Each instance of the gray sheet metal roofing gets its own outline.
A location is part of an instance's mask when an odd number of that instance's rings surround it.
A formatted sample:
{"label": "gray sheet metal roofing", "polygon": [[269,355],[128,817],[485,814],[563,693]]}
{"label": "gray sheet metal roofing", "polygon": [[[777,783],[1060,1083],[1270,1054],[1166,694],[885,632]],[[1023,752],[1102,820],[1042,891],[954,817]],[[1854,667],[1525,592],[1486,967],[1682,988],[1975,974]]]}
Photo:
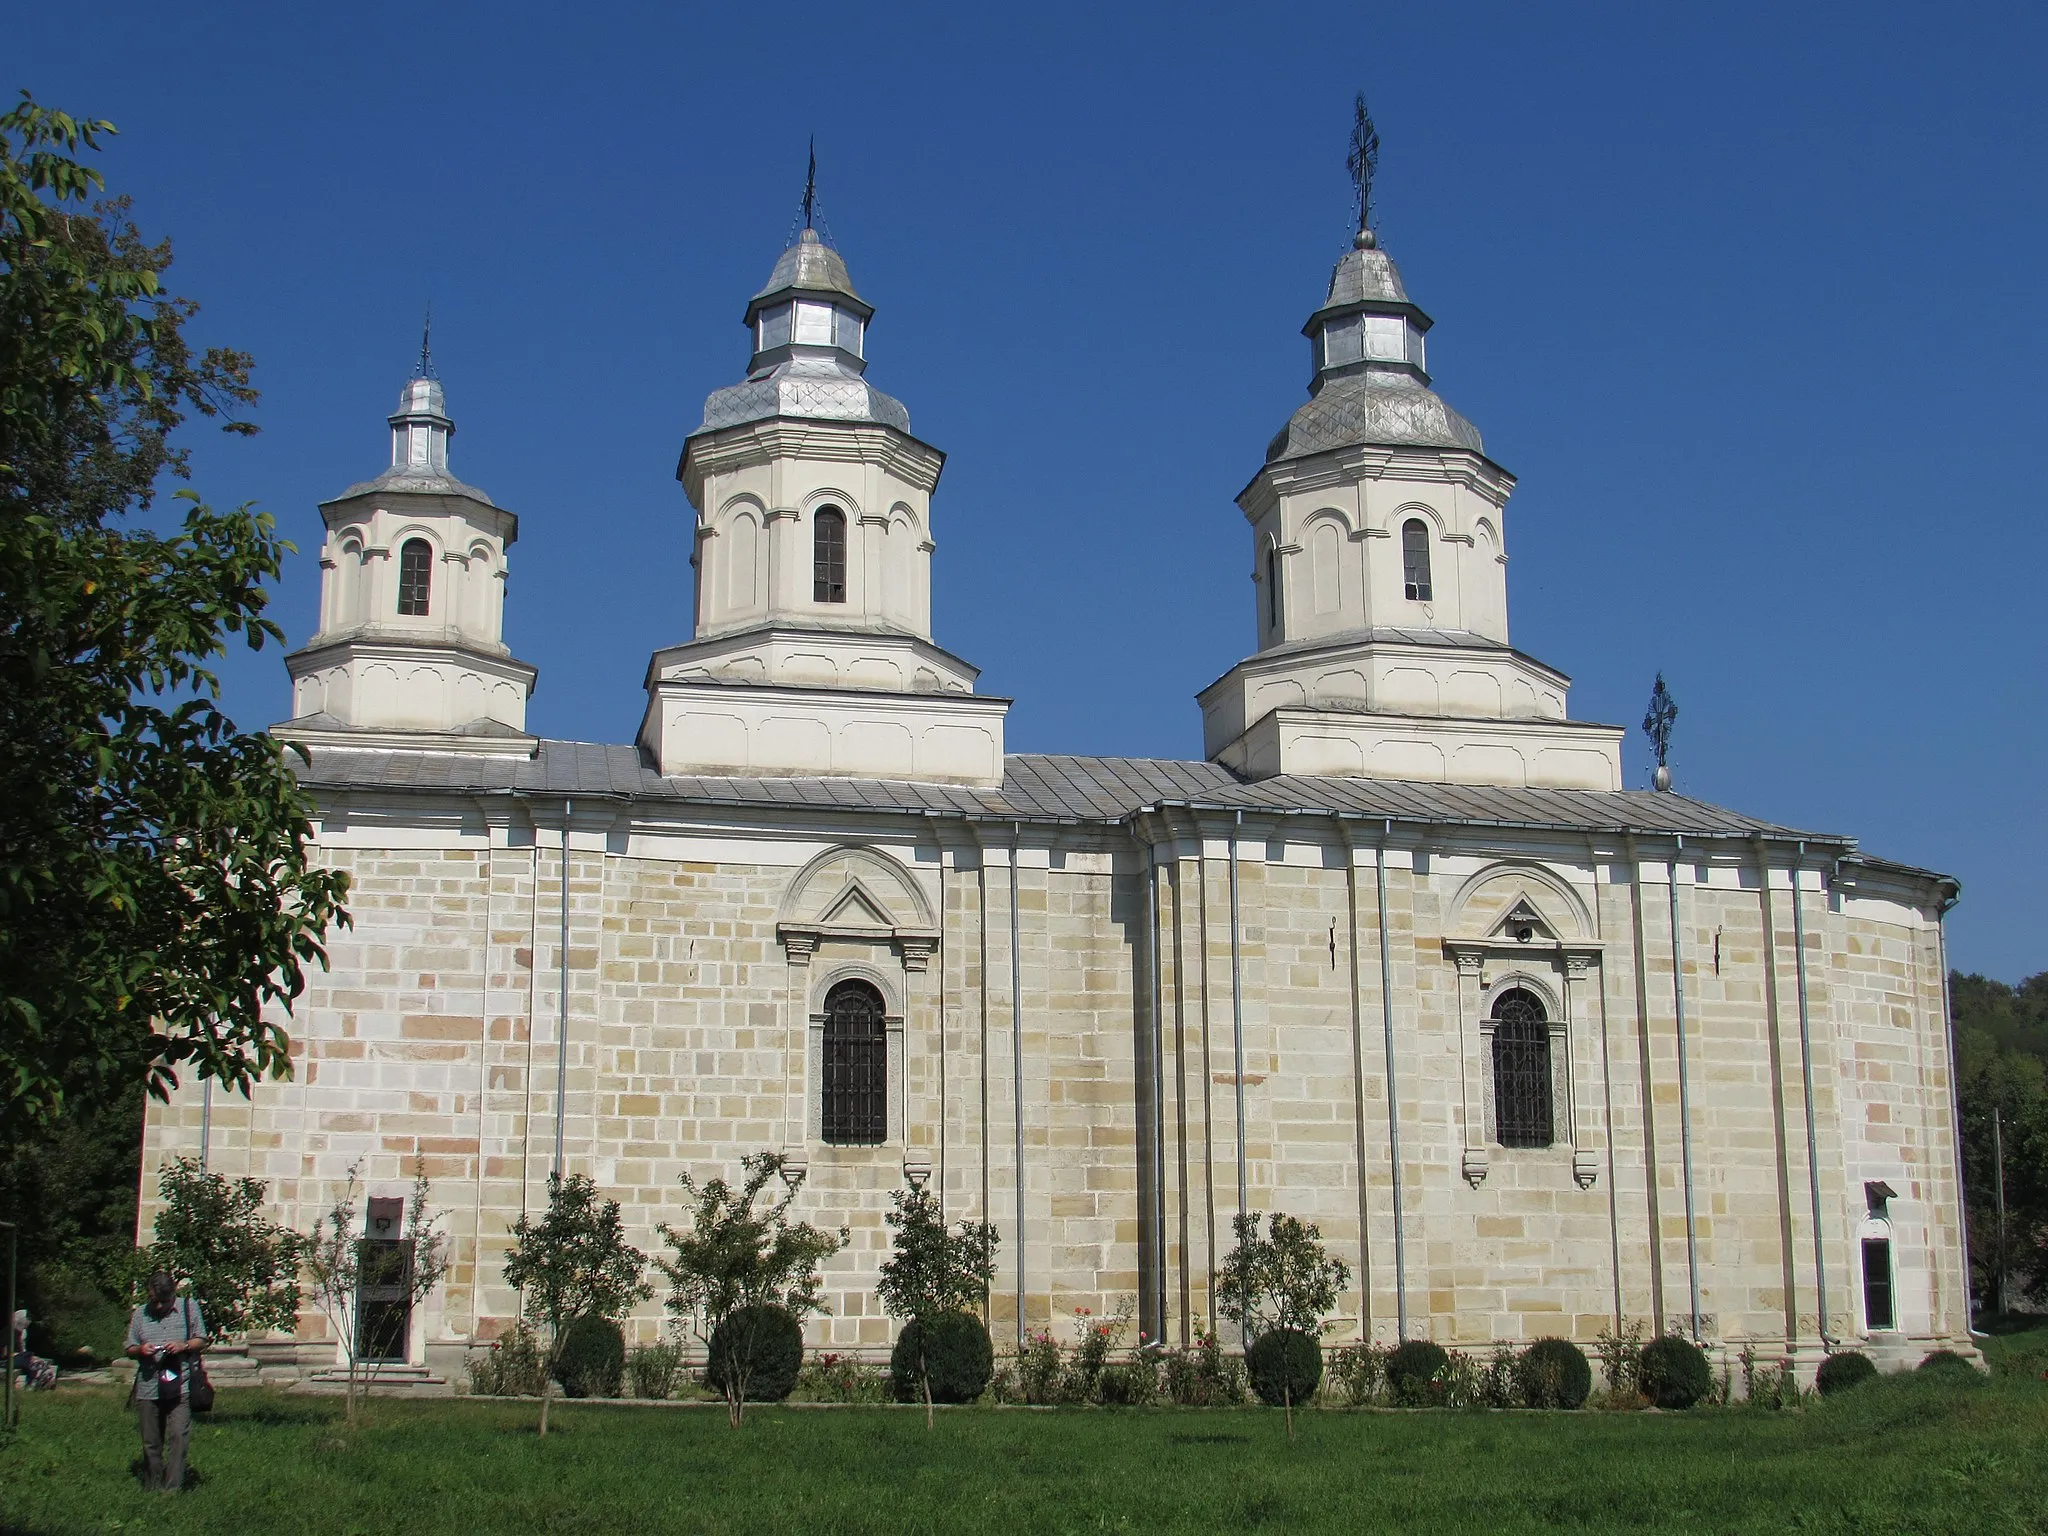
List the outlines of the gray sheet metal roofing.
{"label": "gray sheet metal roofing", "polygon": [[1229,811],[1329,814],[1439,824],[1696,836],[1793,838],[1850,848],[1851,838],[1793,830],[1673,793],[1477,787],[1369,779],[1282,776],[1248,783],[1214,762],[1028,754],[1009,755],[1001,789],[848,778],[662,777],[633,746],[544,740],[534,760],[398,751],[315,748],[310,765],[298,763],[300,779],[310,788],[617,798],[718,807],[898,812],[1037,822],[1114,822],[1149,808],[1171,805]]}

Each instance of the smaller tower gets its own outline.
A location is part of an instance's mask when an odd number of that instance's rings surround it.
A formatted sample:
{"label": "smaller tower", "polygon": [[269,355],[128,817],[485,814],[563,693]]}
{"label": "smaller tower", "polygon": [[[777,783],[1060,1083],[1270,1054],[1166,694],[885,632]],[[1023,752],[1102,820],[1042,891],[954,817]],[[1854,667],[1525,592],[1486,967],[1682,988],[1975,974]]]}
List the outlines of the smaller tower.
{"label": "smaller tower", "polygon": [[418,367],[390,418],[392,462],[382,474],[320,505],[325,526],[319,629],[306,645],[286,658],[293,686],[294,717],[275,729],[280,737],[324,745],[422,748],[532,755],[536,741],[525,732],[525,712],[537,670],[512,656],[502,640],[507,549],[517,540],[518,517],[449,472],[448,449],[455,427],[425,344]]}
{"label": "smaller tower", "polygon": [[876,311],[857,293],[841,254],[825,243],[807,220],[743,313],[750,347],[745,378],[708,396],[701,424],[686,437],[677,473],[694,511],[696,602],[692,639],[657,651],[650,660],[640,746],[663,774],[845,777],[993,785],[1002,782],[1006,700],[974,693],[978,669],[937,645],[931,630],[932,499],[945,461],[942,452],[912,435],[908,409],[867,379],[868,325]]}

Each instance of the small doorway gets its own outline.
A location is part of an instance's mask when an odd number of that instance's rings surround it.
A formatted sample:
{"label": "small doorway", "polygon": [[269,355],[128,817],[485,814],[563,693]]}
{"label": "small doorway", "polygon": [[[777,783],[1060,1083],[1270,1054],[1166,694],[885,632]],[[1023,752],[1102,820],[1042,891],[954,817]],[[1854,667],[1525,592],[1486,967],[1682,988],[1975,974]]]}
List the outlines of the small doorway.
{"label": "small doorway", "polygon": [[403,1200],[396,1198],[371,1198],[368,1203],[365,1236],[360,1240],[357,1300],[357,1359],[363,1363],[407,1363],[411,1298],[408,1245],[402,1242]]}

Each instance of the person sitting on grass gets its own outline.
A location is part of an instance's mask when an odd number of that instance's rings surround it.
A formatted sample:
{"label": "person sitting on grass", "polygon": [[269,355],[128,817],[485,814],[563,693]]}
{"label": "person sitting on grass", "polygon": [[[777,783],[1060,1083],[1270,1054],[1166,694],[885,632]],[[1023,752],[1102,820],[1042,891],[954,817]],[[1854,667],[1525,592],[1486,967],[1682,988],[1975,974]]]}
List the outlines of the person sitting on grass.
{"label": "person sitting on grass", "polygon": [[191,1410],[185,1393],[190,1357],[204,1351],[208,1344],[203,1316],[196,1301],[178,1298],[175,1278],[160,1269],[147,1277],[147,1301],[132,1311],[125,1354],[139,1363],[133,1396],[137,1408],[144,1453],[144,1488],[174,1493],[183,1487]]}

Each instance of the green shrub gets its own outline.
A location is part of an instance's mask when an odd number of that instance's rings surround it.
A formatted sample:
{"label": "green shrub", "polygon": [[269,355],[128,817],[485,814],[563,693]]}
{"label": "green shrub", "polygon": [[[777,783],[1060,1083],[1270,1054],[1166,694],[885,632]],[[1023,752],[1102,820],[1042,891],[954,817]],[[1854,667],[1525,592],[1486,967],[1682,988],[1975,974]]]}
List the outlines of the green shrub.
{"label": "green shrub", "polygon": [[805,1363],[800,1373],[797,1390],[809,1401],[849,1404],[878,1404],[893,1401],[889,1372],[852,1356],[826,1352]]}
{"label": "green shrub", "polygon": [[666,1400],[673,1397],[682,1373],[683,1353],[680,1344],[671,1340],[634,1348],[626,1357],[626,1374],[635,1397],[650,1400]]}
{"label": "green shrub", "polygon": [[1186,1348],[1163,1351],[1160,1358],[1160,1388],[1175,1405],[1194,1407],[1234,1406],[1245,1401],[1246,1387],[1241,1361],[1223,1353],[1218,1336],[1196,1321],[1192,1343]]}
{"label": "green shrub", "polygon": [[1391,1351],[1389,1347],[1366,1342],[1333,1349],[1327,1356],[1327,1369],[1334,1395],[1346,1406],[1361,1407],[1377,1402],[1385,1381],[1385,1365]]}
{"label": "green shrub", "polygon": [[1822,1396],[1830,1396],[1875,1378],[1878,1374],[1877,1366],[1866,1356],[1854,1350],[1830,1355],[1821,1365],[1816,1375],[1815,1386]]}
{"label": "green shrub", "polygon": [[972,1403],[987,1389],[993,1368],[993,1350],[989,1335],[978,1317],[952,1311],[924,1320],[913,1319],[902,1331],[892,1352],[890,1364],[891,1386],[897,1402],[923,1402],[925,1385],[919,1370],[919,1354],[922,1349],[933,1403]]}
{"label": "green shrub", "polygon": [[1640,1369],[1640,1390],[1660,1409],[1684,1410],[1709,1396],[1715,1384],[1705,1353],[1690,1340],[1678,1335],[1666,1335],[1650,1341],[1642,1351]]}
{"label": "green shrub", "polygon": [[1312,1335],[1296,1328],[1273,1328],[1262,1334],[1245,1353],[1245,1365],[1251,1388],[1268,1406],[1301,1406],[1309,1400],[1322,1379],[1323,1365],[1319,1341]]}
{"label": "green shrub", "polygon": [[1097,1379],[1096,1398],[1101,1405],[1109,1407],[1150,1405],[1159,1397],[1159,1373],[1155,1360],[1141,1357],[1104,1366]]}
{"label": "green shrub", "polygon": [[470,1393],[487,1396],[539,1396],[546,1379],[546,1362],[531,1327],[522,1320],[509,1335],[494,1342],[484,1351],[471,1351],[466,1360]]}
{"label": "green shrub", "polygon": [[1445,1398],[1445,1386],[1451,1359],[1440,1345],[1428,1340],[1412,1339],[1403,1342],[1394,1349],[1385,1364],[1385,1375],[1392,1399],[1401,1406],[1428,1406],[1441,1404]]}
{"label": "green shrub", "polygon": [[1967,1358],[1951,1350],[1941,1349],[1933,1352],[1924,1358],[1917,1368],[1920,1372],[1966,1372],[1973,1378],[1979,1375],[1975,1367]]}
{"label": "green shrub", "polygon": [[1591,1366],[1585,1353],[1572,1342],[1555,1337],[1540,1339],[1523,1351],[1516,1362],[1515,1375],[1520,1398],[1528,1407],[1574,1409],[1582,1407],[1590,1394],[1592,1382]]}
{"label": "green shrub", "polygon": [[609,1398],[619,1396],[625,1368],[625,1348],[623,1334],[618,1324],[606,1318],[588,1315],[573,1319],[566,1327],[555,1373],[565,1395],[574,1398]]}
{"label": "green shrub", "polygon": [[786,1309],[771,1304],[740,1308],[729,1316],[712,1335],[704,1378],[710,1389],[726,1396],[728,1385],[743,1376],[745,1401],[778,1402],[790,1396],[802,1365],[802,1328],[796,1317]]}

